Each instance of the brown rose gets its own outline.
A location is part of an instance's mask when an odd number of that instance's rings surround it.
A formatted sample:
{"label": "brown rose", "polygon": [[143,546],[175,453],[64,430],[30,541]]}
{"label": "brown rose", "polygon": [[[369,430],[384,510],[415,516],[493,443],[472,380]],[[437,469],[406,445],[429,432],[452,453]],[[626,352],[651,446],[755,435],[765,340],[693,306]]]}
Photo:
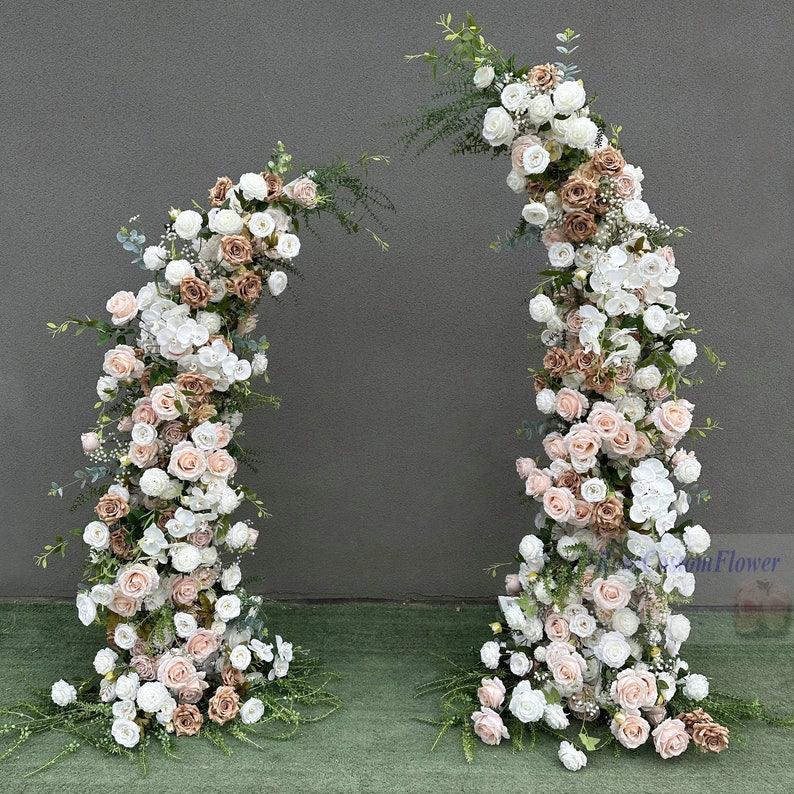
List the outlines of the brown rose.
{"label": "brown rose", "polygon": [[574,177],[570,177],[565,183],[560,190],[559,194],[563,204],[575,209],[587,209],[595,199],[597,194],[596,185],[589,181]]}
{"label": "brown rose", "polygon": [[593,524],[602,536],[609,537],[614,537],[620,534],[624,523],[623,506],[620,500],[616,497],[612,496],[596,505],[593,514]]}
{"label": "brown rose", "polygon": [[209,377],[203,374],[187,372],[188,373],[180,373],[176,378],[176,383],[179,390],[187,394],[189,399],[192,397],[203,397],[211,393],[213,389],[213,382]]}
{"label": "brown rose", "polygon": [[543,90],[547,90],[553,88],[559,83],[561,78],[559,68],[553,65],[548,63],[547,64],[537,65],[533,67],[526,75],[526,79],[529,84]]}
{"label": "brown rose", "polygon": [[261,175],[264,179],[267,187],[266,199],[270,202],[280,197],[283,192],[283,180],[279,175],[268,172],[262,172]]}
{"label": "brown rose", "polygon": [[252,261],[252,246],[248,239],[240,235],[227,235],[222,238],[221,243],[221,248],[223,257],[230,265],[237,266],[242,266]]}
{"label": "brown rose", "polygon": [[110,526],[117,522],[128,514],[130,509],[127,501],[118,495],[112,494],[106,494],[100,498],[95,508],[95,511],[100,520]]}
{"label": "brown rose", "polygon": [[260,297],[262,290],[262,281],[260,276],[256,273],[252,271],[246,271],[234,277],[231,281],[233,291],[244,303],[252,303]]}
{"label": "brown rose", "polygon": [[210,699],[208,705],[208,715],[210,719],[219,724],[222,725],[236,717],[239,711],[239,697],[236,691],[232,688],[228,686],[222,686],[217,688],[214,694]]}
{"label": "brown rose", "polygon": [[197,425],[214,417],[217,413],[217,409],[211,404],[204,404],[199,406],[190,412],[189,418],[192,425]]}
{"label": "brown rose", "polygon": [[203,718],[200,712],[196,706],[191,704],[183,704],[178,706],[174,710],[172,717],[172,722],[174,726],[176,736],[192,736],[198,733],[203,723]]}
{"label": "brown rose", "polygon": [[603,357],[593,351],[586,351],[583,349],[579,349],[572,355],[572,366],[584,375],[597,369]]}
{"label": "brown rose", "polygon": [[133,656],[130,660],[130,665],[138,674],[141,680],[148,681],[153,681],[156,677],[156,662],[152,657],[143,654]]}
{"label": "brown rose", "polygon": [[695,724],[713,722],[713,718],[701,708],[698,708],[688,712],[680,714],[675,717],[683,722],[687,730],[691,733]]}
{"label": "brown rose", "polygon": [[187,426],[181,421],[175,420],[165,424],[161,429],[161,433],[163,440],[172,445],[178,444],[187,438]]}
{"label": "brown rose", "polygon": [[110,534],[110,548],[113,554],[120,559],[125,560],[131,559],[133,555],[133,550],[131,545],[126,542],[126,533],[123,529],[119,529]]}
{"label": "brown rose", "polygon": [[571,468],[560,473],[555,480],[555,485],[558,487],[568,488],[575,494],[577,494],[581,483],[581,479],[577,472]]}
{"label": "brown rose", "polygon": [[214,186],[209,191],[209,196],[210,204],[214,207],[220,206],[224,201],[229,191],[233,186],[231,179],[225,176],[221,177],[218,177]]}
{"label": "brown rose", "polygon": [[244,683],[245,679],[243,672],[227,665],[221,672],[221,680],[226,687],[233,688],[239,688]]}
{"label": "brown rose", "polygon": [[570,357],[566,351],[559,347],[553,347],[548,350],[543,359],[543,368],[547,371],[554,377],[559,377],[569,370],[571,363]]}
{"label": "brown rose", "polygon": [[597,232],[597,228],[594,217],[591,213],[578,210],[576,210],[565,215],[563,219],[563,231],[568,239],[577,242],[582,242],[590,238]]}
{"label": "brown rose", "polygon": [[202,280],[194,276],[184,276],[180,283],[180,296],[183,303],[195,308],[204,308],[208,305],[210,296],[210,290],[208,285]]}
{"label": "brown rose", "polygon": [[605,148],[598,150],[593,154],[592,161],[594,170],[599,174],[605,176],[614,176],[620,173],[623,169],[625,165],[625,161],[621,153],[610,145]]}

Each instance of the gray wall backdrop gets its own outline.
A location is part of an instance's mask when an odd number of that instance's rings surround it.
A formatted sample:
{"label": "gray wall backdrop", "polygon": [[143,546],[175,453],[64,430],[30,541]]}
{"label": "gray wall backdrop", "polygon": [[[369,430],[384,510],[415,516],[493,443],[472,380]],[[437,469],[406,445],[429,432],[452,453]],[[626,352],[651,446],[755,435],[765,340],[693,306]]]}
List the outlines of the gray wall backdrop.
{"label": "gray wall backdrop", "polygon": [[[521,203],[504,186],[505,163],[434,152],[419,159],[403,156],[382,123],[414,108],[427,91],[424,68],[402,62],[404,53],[425,50],[435,35],[433,20],[451,4],[432,2],[172,2],[3,2],[3,154],[0,396],[2,423],[0,596],[72,596],[81,567],[83,544],[45,573],[33,567],[33,554],[56,533],[85,523],[91,512],[45,496],[48,485],[82,464],[78,435],[91,421],[101,354],[90,338],[48,340],[44,324],[72,313],[102,314],[107,295],[144,282],[113,238],[118,225],[140,212],[142,229],[156,237],[167,206],[203,197],[216,176],[261,168],[272,142],[281,137],[300,161],[368,150],[392,152],[393,165],[375,175],[400,206],[387,233],[391,254],[327,226],[321,242],[307,237],[300,259],[304,274],[281,304],[263,300],[260,325],[272,341],[271,376],[284,408],[250,416],[247,431],[266,459],[260,474],[243,476],[260,490],[273,513],[247,572],[262,575],[262,592],[305,597],[484,597],[499,589],[482,571],[491,562],[509,560],[530,519],[520,506],[513,459],[538,449],[516,441],[515,427],[534,411],[526,365],[539,360],[539,348],[528,343],[527,293],[544,258],[538,249],[493,255],[487,244],[517,218]],[[715,416],[726,429],[697,449],[715,500],[698,515],[714,534],[789,530],[792,508],[789,476],[791,257],[786,232],[790,206],[790,90],[782,71],[791,45],[787,3],[533,2],[470,3],[492,41],[533,61],[553,59],[554,33],[569,24],[584,34],[578,60],[603,114],[624,125],[623,148],[646,173],[646,196],[660,216],[696,232],[677,247],[682,276],[678,293],[731,367],[695,392],[700,417]]]}

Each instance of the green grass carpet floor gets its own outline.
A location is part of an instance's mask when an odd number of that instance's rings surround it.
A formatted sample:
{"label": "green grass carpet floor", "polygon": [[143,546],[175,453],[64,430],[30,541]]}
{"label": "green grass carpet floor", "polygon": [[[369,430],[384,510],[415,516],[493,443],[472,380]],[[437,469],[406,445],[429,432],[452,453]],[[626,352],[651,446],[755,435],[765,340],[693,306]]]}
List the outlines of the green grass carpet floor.
{"label": "green grass carpet floor", "polygon": [[[648,748],[614,757],[610,750],[592,754],[587,768],[576,774],[566,772],[556,760],[556,745],[541,740],[534,750],[516,754],[506,745],[496,748],[480,747],[475,765],[465,764],[457,736],[448,735],[432,753],[433,729],[417,721],[435,715],[435,700],[414,698],[414,686],[438,675],[443,669],[442,655],[465,661],[483,639],[494,610],[489,606],[405,606],[363,603],[330,605],[273,604],[269,610],[271,627],[322,657],[327,667],[340,674],[332,686],[344,701],[344,708],[323,722],[307,726],[292,740],[266,742],[264,751],[237,745],[230,759],[204,741],[180,740],[180,762],[169,761],[154,748],[149,754],[149,772],[145,781],[136,766],[83,749],[56,766],[26,780],[23,775],[64,746],[64,737],[39,738],[22,756],[0,767],[0,792],[147,792],[452,792],[703,792],[794,791],[792,732],[748,724],[726,754],[702,757],[695,753],[663,763]],[[43,687],[60,677],[75,679],[88,672],[102,632],[81,628],[70,604],[0,604],[0,697],[5,703],[17,699],[27,684]],[[745,696],[756,695],[789,714],[794,707],[791,633],[778,637],[740,637],[727,614],[692,615],[693,630],[686,654],[694,669],[708,675],[722,690]]]}

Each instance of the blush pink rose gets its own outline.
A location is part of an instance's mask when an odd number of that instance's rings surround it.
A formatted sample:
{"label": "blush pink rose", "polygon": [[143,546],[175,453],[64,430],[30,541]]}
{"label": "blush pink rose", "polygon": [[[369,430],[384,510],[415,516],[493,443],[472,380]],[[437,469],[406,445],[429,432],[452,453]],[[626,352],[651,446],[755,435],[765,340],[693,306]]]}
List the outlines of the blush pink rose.
{"label": "blush pink rose", "polygon": [[591,458],[598,454],[601,446],[601,440],[597,432],[586,423],[581,423],[571,427],[565,438],[565,444],[570,456],[581,461]]}
{"label": "blush pink rose", "polygon": [[230,426],[224,423],[216,424],[217,448],[224,448],[230,443],[233,437],[233,432]]}
{"label": "blush pink rose", "polygon": [[522,588],[520,578],[517,574],[508,574],[505,578],[505,588],[506,594],[511,596],[521,594]]}
{"label": "blush pink rose", "polygon": [[207,470],[215,476],[227,479],[233,477],[236,472],[237,466],[236,461],[229,453],[222,449],[218,449],[206,455]]}
{"label": "blush pink rose", "polygon": [[543,503],[546,514],[555,521],[565,523],[573,515],[575,507],[573,495],[569,489],[563,488],[552,487],[547,489],[543,495]]}
{"label": "blush pink rose", "polygon": [[523,163],[523,156],[525,151],[530,148],[541,143],[540,139],[534,135],[528,134],[516,138],[513,142],[511,152],[511,163],[513,168],[518,174],[527,175]]}
{"label": "blush pink rose", "polygon": [[552,483],[551,477],[542,470],[536,468],[528,476],[526,482],[526,494],[534,498],[538,498],[544,495],[547,490],[551,487]]}
{"label": "blush pink rose", "polygon": [[647,435],[642,432],[638,432],[634,449],[631,455],[632,458],[639,459],[646,457],[652,452],[653,447]]}
{"label": "blush pink rose", "polygon": [[140,605],[138,600],[125,595],[118,590],[113,596],[109,606],[110,610],[123,617],[132,617],[138,612]]}
{"label": "blush pink rose", "polygon": [[163,655],[159,662],[157,672],[157,679],[167,687],[172,690],[178,691],[185,686],[193,682],[197,677],[197,672],[192,662],[185,657],[169,653]]}
{"label": "blush pink rose", "polygon": [[631,593],[628,587],[623,580],[613,576],[605,578],[599,578],[595,579],[592,584],[592,599],[598,608],[606,610],[616,610],[627,606],[630,600]]}
{"label": "blush pink rose", "polygon": [[656,727],[652,733],[655,748],[657,752],[664,760],[681,755],[687,749],[690,739],[683,722],[678,719],[667,718]]}
{"label": "blush pink rose", "polygon": [[566,242],[567,238],[561,228],[556,228],[552,229],[544,229],[541,233],[541,241],[548,249],[554,242]]}
{"label": "blush pink rose", "polygon": [[90,432],[81,434],[81,443],[84,454],[88,455],[96,451],[100,448],[101,444],[100,438],[96,432]]}
{"label": "blush pink rose", "polygon": [[614,702],[618,704],[622,709],[631,710],[646,709],[654,706],[658,697],[656,678],[650,672],[626,669],[621,671],[611,685],[610,694]]}
{"label": "blush pink rose", "polygon": [[561,659],[571,654],[572,652],[572,648],[567,642],[561,641],[551,641],[547,647],[546,645],[545,661],[548,667],[555,664]]}
{"label": "blush pink rose", "polygon": [[586,669],[586,663],[583,657],[575,651],[552,662],[554,663],[549,664],[547,659],[547,664],[556,684],[568,693],[578,691],[583,685],[583,674]]}
{"label": "blush pink rose", "polygon": [[171,582],[172,598],[175,604],[183,606],[188,606],[194,603],[198,597],[198,592],[199,588],[198,583],[193,577],[187,576],[179,576]]}
{"label": "blush pink rose", "polygon": [[563,437],[559,432],[552,432],[545,437],[542,443],[546,453],[551,460],[566,459],[568,456]]}
{"label": "blush pink rose", "polygon": [[650,730],[650,724],[641,716],[637,714],[627,714],[614,717],[611,723],[610,729],[613,735],[622,746],[628,749],[635,749],[643,744],[647,741]]}
{"label": "blush pink rose", "polygon": [[156,464],[159,458],[159,446],[156,442],[151,444],[140,444],[132,442],[128,452],[128,456],[131,463],[137,467],[143,469],[148,468]]}
{"label": "blush pink rose", "polygon": [[582,417],[588,406],[588,400],[582,393],[566,387],[564,387],[556,394],[555,401],[555,409],[562,419],[566,421],[571,422]]}
{"label": "blush pink rose", "polygon": [[156,679],[156,661],[151,657],[145,654],[133,655],[130,661],[130,665],[138,674],[140,678],[145,681],[151,681]]}
{"label": "blush pink rose", "polygon": [[212,631],[205,629],[198,629],[189,638],[185,646],[186,651],[197,663],[202,663],[220,647],[220,642],[218,636]]}
{"label": "blush pink rose", "polygon": [[500,707],[504,701],[506,689],[502,681],[497,677],[485,678],[481,679],[481,685],[478,689],[477,693],[480,704],[491,709],[496,709]]}
{"label": "blush pink rose", "polygon": [[158,417],[154,410],[150,397],[143,397],[136,401],[131,417],[133,424],[140,423],[144,424],[157,425],[159,421]]}
{"label": "blush pink rose", "polygon": [[587,526],[590,522],[593,511],[593,505],[582,500],[576,499],[574,505],[574,514],[569,519],[569,523],[576,527],[582,528]]}
{"label": "blush pink rose", "polygon": [[138,310],[138,306],[136,297],[134,293],[126,291],[118,291],[106,302],[106,309],[112,316],[112,324],[118,326],[125,324],[134,318]]}
{"label": "blush pink rose", "polygon": [[142,563],[135,563],[119,571],[117,578],[117,584],[120,592],[127,597],[140,600],[154,592],[159,584],[159,575],[155,569]]}
{"label": "blush pink rose", "polygon": [[611,404],[605,403],[596,403],[593,407],[587,419],[587,423],[593,428],[601,439],[610,439],[615,437],[624,421],[623,417],[617,412]]}
{"label": "blush pink rose", "polygon": [[199,479],[208,468],[207,457],[204,452],[196,448],[192,442],[183,441],[172,448],[168,469],[168,472],[181,480],[193,482]]}
{"label": "blush pink rose", "polygon": [[677,438],[681,437],[691,428],[693,404],[686,400],[676,400],[663,403],[655,408],[649,418],[665,437]]}
{"label": "blush pink rose", "polygon": [[525,480],[536,467],[535,459],[529,458],[518,458],[516,461],[516,469],[520,478]]}
{"label": "blush pink rose", "polygon": [[180,703],[194,704],[199,702],[202,698],[204,693],[210,686],[204,679],[197,677],[196,679],[188,683],[178,691],[178,695]]}
{"label": "blush pink rose", "polygon": [[482,707],[479,711],[475,711],[471,716],[475,733],[481,741],[488,745],[498,745],[504,739],[509,738],[509,734],[499,714],[490,708],[486,707]]}
{"label": "blush pink rose", "polygon": [[637,432],[633,423],[625,421],[615,436],[607,441],[607,448],[616,455],[621,456],[628,456],[632,455],[637,443]]}
{"label": "blush pink rose", "polygon": [[161,420],[172,420],[178,418],[182,412],[182,408],[185,403],[184,398],[172,384],[163,384],[154,387],[151,392],[150,397],[152,407],[157,418]]}
{"label": "blush pink rose", "polygon": [[561,615],[556,613],[551,613],[546,618],[544,625],[545,632],[548,638],[553,641],[567,641],[570,636],[569,622]]}
{"label": "blush pink rose", "polygon": [[127,380],[140,377],[144,369],[144,363],[136,357],[134,349],[127,345],[117,345],[116,347],[106,352],[104,357],[103,366],[103,370],[106,374],[121,380]]}

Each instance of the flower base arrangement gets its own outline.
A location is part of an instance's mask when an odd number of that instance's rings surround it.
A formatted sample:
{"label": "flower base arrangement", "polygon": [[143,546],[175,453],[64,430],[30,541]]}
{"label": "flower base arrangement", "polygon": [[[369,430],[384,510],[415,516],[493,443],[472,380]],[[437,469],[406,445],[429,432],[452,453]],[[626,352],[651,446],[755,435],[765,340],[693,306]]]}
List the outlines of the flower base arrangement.
{"label": "flower base arrangement", "polygon": [[[633,750],[648,743],[665,760],[695,749],[717,754],[729,746],[730,729],[717,720],[761,717],[782,725],[758,704],[710,693],[709,680],[690,668],[679,652],[690,631],[690,621],[676,610],[692,596],[696,581],[684,558],[703,554],[711,544],[708,531],[688,518],[690,503],[708,496],[697,484],[702,466],[683,442],[719,428],[709,419],[700,428],[693,425],[693,404],[680,393],[700,380],[691,368],[698,354],[692,327],[673,290],[679,274],[671,241],[688,230],[671,228],[656,217],[643,197],[643,169],[628,163],[619,144],[620,126],[609,126],[591,107],[575,65],[551,62],[526,67],[485,41],[472,17],[457,28],[448,14],[439,21],[447,48],[412,56],[429,62],[440,85],[435,104],[407,122],[406,143],[422,149],[451,139],[454,153],[482,152],[509,158],[508,187],[525,201],[517,227],[493,247],[503,248],[540,238],[548,258],[528,307],[547,352],[533,376],[537,408],[545,418],[535,427],[525,422],[524,437],[540,436],[544,458],[521,457],[515,464],[525,498],[538,506],[534,527],[518,544],[518,571],[507,576],[499,620],[490,625],[494,636],[480,648],[481,668],[472,672],[461,667],[420,690],[442,694],[441,734],[454,725],[462,726],[465,754],[471,760],[477,739],[491,746],[508,739],[519,749],[544,731],[559,741],[558,758],[569,771],[586,766],[588,752],[611,745]],[[558,36],[557,51],[567,57],[577,49],[578,35],[568,29]],[[719,371],[725,364],[706,346],[701,351]]]}
{"label": "flower base arrangement", "polygon": [[[136,292],[120,290],[107,301],[108,321],[74,317],[59,325],[49,324],[52,335],[93,329],[109,345],[98,382],[97,423],[81,440],[90,464],[74,474],[80,503],[96,498],[94,519],[76,532],[89,548],[83,583],[75,600],[80,621],[87,626],[99,623],[105,628],[106,642],[93,659],[94,676],[80,683],[55,682],[47,698],[36,698],[1,710],[7,721],[0,729],[8,744],[0,758],[9,758],[34,735],[53,730],[72,735],[68,745],[46,767],[86,743],[113,754],[144,756],[144,749],[154,741],[171,755],[175,737],[202,736],[227,751],[227,736],[255,745],[252,735],[264,726],[280,725],[278,736],[334,710],[339,704],[311,659],[267,627],[261,598],[242,587],[241,559],[255,548],[259,532],[250,522],[232,517],[246,501],[264,518],[265,506],[253,490],[237,483],[238,465],[256,458],[243,444],[242,414],[260,405],[277,405],[277,399],[255,387],[256,380],[267,383],[268,339],[257,335],[257,304],[265,291],[276,297],[284,291],[302,244],[296,232],[324,214],[334,216],[348,233],[359,231],[366,216],[391,208],[390,201],[356,174],[378,157],[363,157],[354,167],[343,161],[306,171],[287,182],[292,160],[280,142],[263,172],[244,173],[236,183],[222,176],[209,191],[209,208],[171,209],[161,239],[150,246],[136,229],[122,228],[117,238],[151,279]],[[66,549],[61,536],[37,560],[42,567]],[[53,482],[51,493],[62,496],[66,487]]]}

